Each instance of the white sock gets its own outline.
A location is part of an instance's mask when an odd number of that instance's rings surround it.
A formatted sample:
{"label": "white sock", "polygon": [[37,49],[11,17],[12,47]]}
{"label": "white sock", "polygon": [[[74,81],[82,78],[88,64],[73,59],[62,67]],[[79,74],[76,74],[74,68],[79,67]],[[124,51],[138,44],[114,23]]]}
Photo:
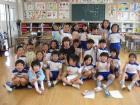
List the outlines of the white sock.
{"label": "white sock", "polygon": [[44,90],[44,85],[43,81],[40,81],[41,88],[44,92],[45,88]]}
{"label": "white sock", "polygon": [[39,88],[38,86],[38,82],[36,81],[34,84],[34,86],[37,92],[40,94],[42,93]]}

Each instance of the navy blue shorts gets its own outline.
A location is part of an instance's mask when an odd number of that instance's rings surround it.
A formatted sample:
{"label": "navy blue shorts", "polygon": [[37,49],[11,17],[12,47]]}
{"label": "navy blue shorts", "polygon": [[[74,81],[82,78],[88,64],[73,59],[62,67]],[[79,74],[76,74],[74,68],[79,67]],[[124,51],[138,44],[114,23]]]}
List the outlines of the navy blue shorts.
{"label": "navy blue shorts", "polygon": [[51,80],[56,80],[58,76],[59,72],[60,71],[51,71],[52,76],[51,74]]}
{"label": "navy blue shorts", "polygon": [[80,44],[81,48],[85,50],[87,49],[87,41],[81,41]]}
{"label": "navy blue shorts", "polygon": [[108,79],[108,76],[112,73],[110,72],[100,72],[99,71],[98,76],[103,76],[104,79]]}
{"label": "navy blue shorts", "polygon": [[128,75],[128,80],[132,80],[132,77],[136,74],[134,73],[127,73],[126,71],[127,77]]}
{"label": "navy blue shorts", "polygon": [[121,45],[119,44],[121,43],[111,43],[110,46],[110,50],[115,49],[119,52],[120,52]]}

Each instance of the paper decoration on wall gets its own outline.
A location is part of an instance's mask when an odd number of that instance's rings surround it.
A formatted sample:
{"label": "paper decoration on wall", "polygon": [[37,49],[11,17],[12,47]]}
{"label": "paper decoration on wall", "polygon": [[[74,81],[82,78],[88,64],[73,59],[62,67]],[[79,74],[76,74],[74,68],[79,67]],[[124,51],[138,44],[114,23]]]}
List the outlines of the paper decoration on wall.
{"label": "paper decoration on wall", "polygon": [[27,10],[34,10],[34,5],[35,7],[34,3],[30,2],[25,2],[24,5],[24,9]]}
{"label": "paper decoration on wall", "polygon": [[57,11],[47,11],[47,18],[50,19],[56,19],[57,17]]}
{"label": "paper decoration on wall", "polygon": [[136,20],[134,21],[139,20],[140,20],[140,3],[132,3],[130,6],[130,12],[131,10],[130,15],[130,20]]}
{"label": "paper decoration on wall", "polygon": [[129,4],[126,2],[118,4],[118,11],[120,11],[125,12],[129,10]]}
{"label": "paper decoration on wall", "polygon": [[49,11],[57,11],[58,7],[57,8],[57,3],[55,2],[47,2],[46,5],[46,10]]}
{"label": "paper decoration on wall", "polygon": [[67,2],[60,2],[59,5],[59,19],[69,19],[70,18],[70,14],[69,3]]}
{"label": "paper decoration on wall", "polygon": [[127,12],[119,12],[121,11],[117,12],[117,20],[128,20],[129,18],[129,13]]}
{"label": "paper decoration on wall", "polygon": [[116,18],[117,6],[116,4],[109,4],[107,7],[108,13],[107,17],[111,19],[112,19]]}
{"label": "paper decoration on wall", "polygon": [[35,2],[35,10],[45,10],[46,9],[45,2]]}

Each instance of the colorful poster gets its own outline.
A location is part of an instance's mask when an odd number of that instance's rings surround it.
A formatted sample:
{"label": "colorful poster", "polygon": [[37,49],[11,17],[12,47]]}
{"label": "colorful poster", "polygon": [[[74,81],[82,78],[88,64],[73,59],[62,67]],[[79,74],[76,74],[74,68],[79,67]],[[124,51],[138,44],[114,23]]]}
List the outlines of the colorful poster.
{"label": "colorful poster", "polygon": [[120,11],[125,12],[129,10],[129,3],[125,2],[123,3],[118,4],[118,11]]}
{"label": "colorful poster", "polygon": [[60,2],[59,5],[59,17],[58,15],[59,19],[69,19],[70,17],[70,6],[68,2]]}

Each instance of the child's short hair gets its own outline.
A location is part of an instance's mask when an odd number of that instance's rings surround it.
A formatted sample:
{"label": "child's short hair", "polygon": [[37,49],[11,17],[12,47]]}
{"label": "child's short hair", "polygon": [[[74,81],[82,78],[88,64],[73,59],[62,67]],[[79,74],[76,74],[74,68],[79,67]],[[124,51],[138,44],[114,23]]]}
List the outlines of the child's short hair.
{"label": "child's short hair", "polygon": [[99,39],[99,44],[103,43],[107,43],[105,39],[101,39],[100,41]]}
{"label": "child's short hair", "polygon": [[19,45],[19,47],[18,45],[16,49],[17,51],[21,48],[25,49],[23,47],[23,46]]}
{"label": "child's short hair", "polygon": [[102,57],[102,56],[106,56],[108,59],[109,55],[109,54],[105,52],[103,52],[99,55]]}
{"label": "child's short hair", "polygon": [[72,54],[67,57],[68,64],[70,59],[72,59],[75,63],[76,61],[77,66],[79,62],[79,56],[75,54]]}
{"label": "child's short hair", "polygon": [[52,40],[50,43],[50,48],[51,50],[51,45],[54,41],[56,44],[56,48],[59,48],[59,44],[57,40]]}
{"label": "child's short hair", "polygon": [[115,25],[116,27],[117,25],[118,30],[117,28],[117,32],[119,32],[119,25],[117,24],[113,24],[111,27],[111,31]]}
{"label": "child's short hair", "polygon": [[15,62],[15,66],[20,63],[24,65],[22,66],[25,66],[25,62],[23,60],[19,59]]}
{"label": "child's short hair", "polygon": [[115,52],[116,53],[116,57],[118,57],[119,53],[117,49],[111,49],[110,52]]}
{"label": "child's short hair", "polygon": [[42,51],[40,51],[40,50],[36,52],[36,56],[38,53],[42,53],[40,54],[44,55]]}
{"label": "child's short hair", "polygon": [[31,67],[33,68],[35,66],[41,66],[40,62],[38,60],[34,60],[33,62],[32,60]]}
{"label": "child's short hair", "polygon": [[91,58],[91,65],[93,61],[93,59],[91,55],[87,55],[84,57],[84,61],[89,60],[87,59]]}
{"label": "child's short hair", "polygon": [[67,42],[71,42],[69,38],[70,37],[64,37],[62,41],[62,46],[64,46],[64,42],[69,41]]}
{"label": "child's short hair", "polygon": [[43,43],[43,47],[45,45],[49,46],[49,44],[47,43]]}
{"label": "child's short hair", "polygon": [[87,42],[88,44],[92,44],[90,43],[94,44],[94,40],[90,39],[88,39]]}
{"label": "child's short hair", "polygon": [[129,58],[132,56],[137,59],[137,55],[134,53],[130,53],[129,56]]}
{"label": "child's short hair", "polygon": [[53,51],[51,54],[51,56],[55,55],[59,55],[59,52],[57,51]]}

